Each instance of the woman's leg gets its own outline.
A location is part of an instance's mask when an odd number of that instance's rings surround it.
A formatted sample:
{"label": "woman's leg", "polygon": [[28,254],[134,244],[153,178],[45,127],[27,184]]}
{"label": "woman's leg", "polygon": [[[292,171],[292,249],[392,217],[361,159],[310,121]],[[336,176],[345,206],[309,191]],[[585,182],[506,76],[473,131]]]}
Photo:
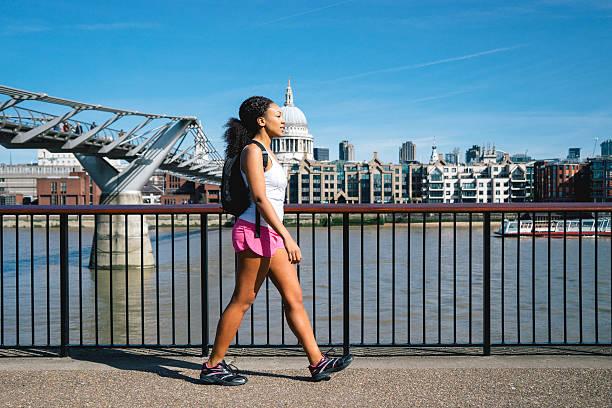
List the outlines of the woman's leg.
{"label": "woman's leg", "polygon": [[223,360],[227,350],[239,327],[245,312],[250,308],[254,301],[260,287],[268,273],[270,262],[270,258],[264,258],[247,249],[237,254],[237,268],[235,288],[230,302],[224,311],[218,323],[215,340],[208,362],[209,366],[214,366]]}
{"label": "woman's leg", "polygon": [[279,291],[282,297],[288,323],[291,329],[304,349],[311,364],[317,364],[322,357],[321,353],[316,342],[309,318],[303,306],[303,300],[302,291],[299,283],[294,265],[289,262],[286,249],[282,248],[277,250],[271,259],[269,276],[273,283]]}

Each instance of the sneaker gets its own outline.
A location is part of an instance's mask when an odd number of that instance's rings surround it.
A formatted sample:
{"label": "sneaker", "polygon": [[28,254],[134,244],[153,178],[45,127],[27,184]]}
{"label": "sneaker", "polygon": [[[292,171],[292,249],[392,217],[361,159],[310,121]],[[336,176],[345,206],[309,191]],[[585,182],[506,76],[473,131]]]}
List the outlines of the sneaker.
{"label": "sneaker", "polygon": [[351,364],[354,358],[353,354],[348,354],[341,357],[329,358],[324,355],[322,359],[318,363],[316,366],[310,365],[308,367],[314,381],[329,380],[331,372],[336,372],[342,370]]}
{"label": "sneaker", "polygon": [[200,375],[200,380],[206,384],[214,384],[232,386],[242,385],[247,382],[247,378],[243,376],[236,374],[237,369],[234,365],[229,365],[223,360],[222,362],[213,367],[210,367],[204,362]]}

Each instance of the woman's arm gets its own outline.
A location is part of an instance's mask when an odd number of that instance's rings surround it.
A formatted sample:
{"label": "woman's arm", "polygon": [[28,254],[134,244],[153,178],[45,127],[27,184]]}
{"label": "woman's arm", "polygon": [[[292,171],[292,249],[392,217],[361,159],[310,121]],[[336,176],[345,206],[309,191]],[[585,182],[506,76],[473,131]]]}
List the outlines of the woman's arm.
{"label": "woman's arm", "polygon": [[301,260],[301,252],[298,246],[292,238],[280,219],[266,195],[265,184],[264,171],[262,163],[263,158],[261,149],[253,144],[246,147],[241,154],[241,167],[246,176],[251,196],[259,212],[266,222],[282,237],[291,263],[299,263]]}

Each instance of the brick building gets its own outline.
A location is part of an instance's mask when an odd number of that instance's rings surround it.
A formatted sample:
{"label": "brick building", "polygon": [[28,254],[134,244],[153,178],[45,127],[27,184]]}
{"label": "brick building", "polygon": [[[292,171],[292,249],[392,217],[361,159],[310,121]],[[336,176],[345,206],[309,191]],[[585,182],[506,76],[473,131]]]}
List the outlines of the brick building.
{"label": "brick building", "polygon": [[535,201],[585,201],[588,199],[587,187],[584,182],[585,163],[571,163],[563,161],[537,161],[534,165],[534,195]]}
{"label": "brick building", "polygon": [[4,194],[0,194],[0,205],[20,205],[24,204],[24,199],[23,194],[6,194],[2,193]]}
{"label": "brick building", "polygon": [[86,172],[78,172],[71,172],[68,176],[40,178],[36,179],[36,189],[38,197],[38,205],[94,205],[99,204],[101,191]]}
{"label": "brick building", "polygon": [[160,199],[161,204],[180,204],[203,203],[220,203],[220,186],[209,184],[202,184],[187,180],[172,174],[166,173],[164,183],[164,193]]}

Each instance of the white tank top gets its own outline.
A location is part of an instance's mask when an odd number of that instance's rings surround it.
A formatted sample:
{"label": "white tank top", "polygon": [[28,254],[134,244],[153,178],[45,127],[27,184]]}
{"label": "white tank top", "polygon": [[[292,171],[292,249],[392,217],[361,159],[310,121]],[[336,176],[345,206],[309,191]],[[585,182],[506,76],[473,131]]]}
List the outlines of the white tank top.
{"label": "white tank top", "polygon": [[[271,167],[264,173],[266,196],[272,205],[279,219],[282,221],[284,214],[284,204],[287,182],[286,174],[284,169],[273,157],[266,148],[268,152],[268,161],[272,163]],[[255,214],[255,210],[256,206],[251,198],[249,190],[250,204],[246,211],[238,218],[254,224],[256,223]],[[245,173],[241,170],[241,174],[247,188],[248,184]],[[264,218],[260,216],[261,226],[268,226]]]}

